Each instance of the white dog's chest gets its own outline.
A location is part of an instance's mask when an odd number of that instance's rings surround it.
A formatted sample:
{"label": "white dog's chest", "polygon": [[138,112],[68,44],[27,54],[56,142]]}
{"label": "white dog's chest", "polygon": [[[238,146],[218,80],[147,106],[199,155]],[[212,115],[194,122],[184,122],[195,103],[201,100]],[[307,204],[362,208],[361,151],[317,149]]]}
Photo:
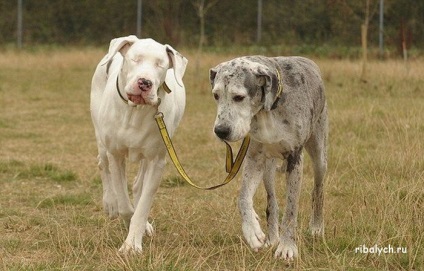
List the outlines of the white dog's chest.
{"label": "white dog's chest", "polygon": [[[160,137],[157,126],[154,121],[154,114],[156,113],[152,110],[146,110],[142,108],[134,108],[128,107],[124,113],[125,114],[114,114],[113,112],[109,112],[109,116],[104,115],[103,121],[101,121],[100,128],[102,131],[102,141],[110,152],[125,152],[128,156],[130,160],[135,160],[140,159],[140,156],[149,156],[150,152],[155,153],[159,147],[163,145],[160,141]],[[120,118],[117,116],[123,116]]]}

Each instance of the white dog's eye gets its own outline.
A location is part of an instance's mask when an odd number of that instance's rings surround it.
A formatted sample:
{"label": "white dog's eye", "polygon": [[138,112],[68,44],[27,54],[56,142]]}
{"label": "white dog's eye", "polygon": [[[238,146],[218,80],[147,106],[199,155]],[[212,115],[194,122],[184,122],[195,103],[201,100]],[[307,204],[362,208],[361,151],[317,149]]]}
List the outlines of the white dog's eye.
{"label": "white dog's eye", "polygon": [[241,95],[237,95],[233,97],[233,101],[238,102],[240,102],[244,100],[245,98],[246,97]]}
{"label": "white dog's eye", "polygon": [[219,100],[219,95],[216,93],[213,94],[215,100],[219,101],[217,100]]}
{"label": "white dog's eye", "polygon": [[156,66],[160,68],[164,68],[165,66],[163,62],[156,62]]}

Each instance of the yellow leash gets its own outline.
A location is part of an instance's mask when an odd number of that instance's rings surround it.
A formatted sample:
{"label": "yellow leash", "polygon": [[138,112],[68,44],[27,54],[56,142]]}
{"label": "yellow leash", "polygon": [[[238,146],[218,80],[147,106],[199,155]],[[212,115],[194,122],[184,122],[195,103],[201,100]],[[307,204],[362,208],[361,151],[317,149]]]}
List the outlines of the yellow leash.
{"label": "yellow leash", "polygon": [[226,145],[226,170],[228,174],[225,180],[220,184],[214,186],[208,187],[201,187],[193,183],[191,179],[187,174],[181,164],[172,143],[171,139],[169,135],[164,121],[162,112],[158,112],[155,116],[155,119],[160,131],[162,138],[167,149],[169,155],[175,167],[184,180],[192,186],[199,189],[208,190],[212,190],[223,186],[231,181],[237,174],[241,166],[245,156],[247,152],[250,141],[250,137],[248,136],[245,137],[238,153],[234,162],[233,161],[233,155],[231,147],[228,143],[224,141]]}
{"label": "yellow leash", "polygon": [[[248,149],[250,141],[250,137],[246,136],[243,141],[235,160],[233,160],[233,154],[231,146],[227,142],[223,141],[226,145],[226,171],[228,174],[225,180],[220,184],[214,186],[208,187],[201,187],[193,183],[191,179],[187,174],[184,169],[179,160],[169,135],[164,121],[162,112],[158,112],[155,116],[155,119],[160,131],[162,138],[167,149],[169,155],[175,167],[179,173],[187,183],[196,188],[206,190],[212,190],[223,186],[231,181],[237,174],[241,166]],[[283,86],[280,73],[278,69],[276,69],[276,74],[278,82],[278,87],[276,95],[276,102],[283,91]],[[164,82],[163,86],[164,90],[168,93],[172,92]],[[120,94],[118,86],[118,80],[117,85],[118,93]]]}

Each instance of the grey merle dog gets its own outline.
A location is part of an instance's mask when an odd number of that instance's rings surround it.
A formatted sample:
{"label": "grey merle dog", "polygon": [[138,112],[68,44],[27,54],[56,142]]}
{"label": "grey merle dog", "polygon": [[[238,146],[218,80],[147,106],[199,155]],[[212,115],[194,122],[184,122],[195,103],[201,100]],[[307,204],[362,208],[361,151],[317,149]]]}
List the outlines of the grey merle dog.
{"label": "grey merle dog", "polygon": [[[210,78],[213,95],[217,103],[217,114],[214,127],[215,134],[221,139],[227,141],[237,141],[250,134],[251,142],[243,167],[242,185],[238,203],[242,221],[242,230],[247,243],[256,251],[263,246],[277,246],[275,257],[290,260],[298,256],[296,237],[297,219],[303,167],[303,148],[307,151],[313,163],[314,175],[314,186],[312,194],[312,216],[310,222],[310,229],[313,235],[322,235],[324,230],[323,215],[323,192],[324,178],[327,167],[327,143],[328,127],[327,106],[324,91],[324,87],[319,68],[313,61],[302,57],[279,57],[247,56],[234,59],[220,64],[210,70]],[[286,205],[279,233],[278,210],[274,181],[278,158],[285,160],[286,184]],[[268,235],[264,234],[258,221],[259,218],[253,207],[253,197],[258,186],[262,179],[267,193],[267,215]]]}

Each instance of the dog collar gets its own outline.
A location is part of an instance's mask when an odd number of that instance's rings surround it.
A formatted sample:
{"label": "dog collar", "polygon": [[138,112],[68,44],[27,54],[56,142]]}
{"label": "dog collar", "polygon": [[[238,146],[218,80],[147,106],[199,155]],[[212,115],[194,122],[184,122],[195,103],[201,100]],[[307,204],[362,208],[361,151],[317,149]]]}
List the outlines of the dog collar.
{"label": "dog collar", "polygon": [[275,101],[274,102],[271,107],[271,110],[275,109],[277,106],[278,101],[280,100],[280,96],[283,92],[283,86],[282,82],[281,75],[278,69],[276,69],[276,74],[278,82],[276,97]]}
{"label": "dog collar", "polygon": [[283,86],[282,82],[281,75],[278,69],[276,69],[276,73],[278,81],[278,88],[277,92],[276,97],[279,97],[283,91]]}
{"label": "dog collar", "polygon": [[119,88],[119,76],[118,74],[116,81],[116,88],[119,95],[119,96],[124,103],[128,104],[128,100],[127,100],[123,97]]}
{"label": "dog collar", "polygon": [[[116,88],[119,95],[119,96],[124,103],[128,104],[128,100],[127,100],[122,96],[119,86],[119,76],[118,74],[116,81]],[[165,92],[169,94],[170,92],[171,94],[171,90],[165,82],[161,85],[161,86]]]}
{"label": "dog collar", "polygon": [[168,86],[164,80],[164,83],[162,85],[163,90],[168,94],[170,94],[172,92],[170,88]]}

